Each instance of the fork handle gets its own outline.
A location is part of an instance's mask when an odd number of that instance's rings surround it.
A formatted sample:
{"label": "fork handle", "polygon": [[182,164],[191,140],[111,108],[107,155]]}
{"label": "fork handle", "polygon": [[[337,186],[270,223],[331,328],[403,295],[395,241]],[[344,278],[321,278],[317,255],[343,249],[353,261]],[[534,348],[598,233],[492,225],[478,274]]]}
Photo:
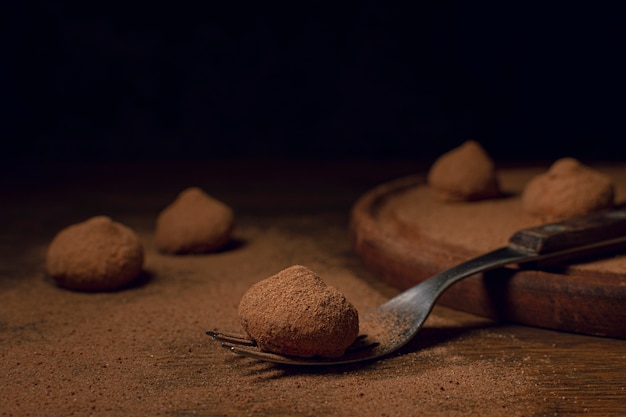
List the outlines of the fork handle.
{"label": "fork handle", "polygon": [[600,211],[585,216],[577,217],[558,222],[520,230],[511,236],[509,240],[509,247],[519,251],[531,254],[545,254],[598,243],[626,239],[626,209],[623,205],[621,208]]}

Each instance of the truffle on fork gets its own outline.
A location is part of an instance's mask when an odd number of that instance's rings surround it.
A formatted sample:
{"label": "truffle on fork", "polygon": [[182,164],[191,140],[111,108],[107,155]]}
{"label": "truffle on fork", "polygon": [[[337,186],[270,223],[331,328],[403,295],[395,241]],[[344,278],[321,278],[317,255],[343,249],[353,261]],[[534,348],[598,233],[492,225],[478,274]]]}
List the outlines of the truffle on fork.
{"label": "truffle on fork", "polygon": [[342,356],[335,358],[306,357],[287,356],[261,350],[254,341],[238,336],[210,330],[205,333],[222,342],[222,346],[237,354],[271,362],[293,365],[335,365],[374,360],[388,355],[403,347],[416,335],[426,320],[440,295],[453,284],[468,276],[507,265],[549,260],[557,262],[594,253],[622,248],[626,242],[626,208],[603,211],[554,223],[521,230],[511,236],[508,245],[467,261],[428,279],[400,294],[365,315],[360,322],[362,335]]}

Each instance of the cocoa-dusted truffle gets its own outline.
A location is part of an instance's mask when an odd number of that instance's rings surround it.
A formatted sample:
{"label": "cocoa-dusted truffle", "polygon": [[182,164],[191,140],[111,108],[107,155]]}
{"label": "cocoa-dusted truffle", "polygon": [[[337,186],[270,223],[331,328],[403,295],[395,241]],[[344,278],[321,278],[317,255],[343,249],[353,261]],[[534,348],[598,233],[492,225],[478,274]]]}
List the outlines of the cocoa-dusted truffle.
{"label": "cocoa-dusted truffle", "polygon": [[196,253],[205,253],[217,250],[224,246],[231,240],[231,236],[234,226],[234,215],[232,209],[222,202],[210,196],[198,187],[190,187],[181,192],[175,201],[168,206],[159,214],[156,224],[155,241],[159,250],[165,253],[175,254]]}
{"label": "cocoa-dusted truffle", "polygon": [[608,176],[582,164],[574,158],[562,158],[553,163],[547,172],[536,176],[525,186],[522,196],[522,203],[524,211],[545,221],[557,221],[614,206],[615,188],[613,180]]}
{"label": "cocoa-dusted truffle", "polygon": [[294,265],[253,285],[243,296],[239,305],[239,315],[243,329],[252,340],[256,341],[262,350],[287,355],[306,357],[316,356],[329,357],[340,357],[355,340],[359,331],[358,313],[351,303],[336,289],[325,284],[319,276],[305,266]]}
{"label": "cocoa-dusted truffle", "polygon": [[487,153],[478,142],[470,140],[440,156],[433,164],[427,176],[427,181],[440,199],[449,202],[478,200],[500,196],[500,191],[494,163]]}
{"label": "cocoa-dusted truffle", "polygon": [[119,289],[127,285],[139,276],[143,268],[144,254],[143,249],[136,233],[131,229],[104,216],[97,216],[80,223],[72,225],[60,231],[53,239],[48,248],[46,259],[46,270],[59,286],[80,291],[106,291]]}

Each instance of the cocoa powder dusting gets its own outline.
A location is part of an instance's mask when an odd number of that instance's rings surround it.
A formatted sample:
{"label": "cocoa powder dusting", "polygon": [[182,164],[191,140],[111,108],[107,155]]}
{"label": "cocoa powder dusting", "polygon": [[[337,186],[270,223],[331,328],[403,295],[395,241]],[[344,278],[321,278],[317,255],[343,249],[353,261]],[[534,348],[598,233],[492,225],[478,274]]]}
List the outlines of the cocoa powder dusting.
{"label": "cocoa powder dusting", "polygon": [[[143,286],[120,293],[85,294],[62,291],[37,278],[37,268],[30,269],[33,278],[0,294],[2,321],[10,324],[11,343],[4,339],[0,375],[0,396],[5,400],[0,408],[7,416],[39,416],[44,409],[48,415],[88,414],[97,416],[186,414],[235,416],[250,415],[339,416],[405,416],[420,412],[435,416],[454,416],[474,412],[487,416],[498,416],[504,408],[509,416],[524,416],[535,400],[526,393],[540,375],[533,376],[525,362],[506,351],[470,361],[463,359],[477,348],[468,328],[488,325],[488,321],[459,313],[436,307],[421,336],[398,354],[375,363],[312,369],[283,367],[235,356],[206,337],[206,328],[238,331],[237,306],[244,293],[253,285],[295,259],[321,274],[326,282],[341,291],[359,311],[367,312],[397,293],[366,270],[351,253],[342,215],[284,215],[280,218],[244,220],[238,229],[237,238],[250,243],[237,250],[220,252],[209,256],[173,257],[158,253],[151,229],[139,229],[146,252],[145,268],[154,279]],[[42,249],[33,249],[31,257],[42,257]],[[511,356],[506,366],[502,366],[502,355]]]}
{"label": "cocoa powder dusting", "polygon": [[[232,191],[228,198],[247,210],[238,222],[235,236],[240,246],[199,256],[170,256],[161,252],[154,235],[154,220],[170,194],[187,181],[186,176],[168,190],[151,175],[152,193],[139,200],[135,188],[123,189],[115,182],[94,200],[101,206],[106,205],[136,231],[144,249],[146,280],[119,292],[87,293],[65,291],[42,278],[48,241],[46,224],[66,224],[66,218],[48,218],[32,208],[32,198],[16,210],[2,204],[0,213],[23,213],[16,223],[7,227],[0,260],[3,277],[0,284],[0,416],[78,415],[214,415],[373,416],[552,415],[553,410],[573,403],[574,399],[561,400],[556,359],[559,349],[550,348],[557,336],[532,329],[500,325],[481,318],[437,306],[416,338],[400,351],[381,361],[328,368],[308,368],[279,366],[237,356],[211,341],[203,332],[211,328],[234,332],[240,329],[238,305],[246,290],[287,265],[306,265],[344,295],[359,312],[366,313],[398,292],[383,282],[380,275],[370,272],[353,252],[346,230],[346,212],[363,190],[353,186],[351,180],[325,181],[323,187],[303,188],[296,180],[288,189],[298,191],[295,199],[288,199],[282,189],[275,190],[275,177],[255,179],[262,193],[250,196]],[[75,211],[81,215],[90,208],[81,208],[71,188],[63,186],[39,197],[51,208],[75,204]],[[24,224],[32,225],[33,239],[22,239]],[[573,347],[580,341],[573,336],[560,336]],[[311,172],[297,164],[284,172]],[[281,201],[268,214],[267,205],[272,201]],[[300,203],[299,196],[309,197],[306,206]],[[351,172],[343,166],[332,172]]]}
{"label": "cocoa powder dusting", "polygon": [[181,192],[175,201],[165,208],[159,215],[156,222],[155,239],[157,246],[162,252],[171,254],[204,253],[215,251],[226,245],[230,240],[234,225],[234,214],[232,209],[222,202],[210,196],[198,187],[190,187]]}
{"label": "cocoa powder dusting", "polygon": [[133,230],[104,216],[97,216],[80,223],[69,226],[58,233],[50,243],[46,256],[46,272],[60,286],[71,289],[83,291],[106,291],[119,289],[129,284],[139,276],[142,270],[144,255],[139,239]]}
{"label": "cocoa powder dusting", "polygon": [[563,220],[572,217],[587,214],[598,210],[613,207],[615,195],[615,186],[613,180],[608,176],[582,164],[574,158],[563,158],[556,161],[547,172],[541,174],[531,179],[525,188],[521,198],[524,210],[528,213],[541,219],[546,222]]}
{"label": "cocoa powder dusting", "polygon": [[262,350],[287,355],[306,357],[318,356],[325,357],[340,357],[355,340],[359,332],[358,313],[351,303],[337,290],[326,285],[319,276],[305,266],[294,265],[253,285],[243,296],[239,306],[239,315],[243,329],[259,346]]}
{"label": "cocoa powder dusting", "polygon": [[441,200],[450,202],[479,200],[499,196],[500,192],[494,164],[490,157],[477,141],[467,141],[462,145],[447,152],[439,157],[433,164],[427,176],[428,184],[434,189]]}

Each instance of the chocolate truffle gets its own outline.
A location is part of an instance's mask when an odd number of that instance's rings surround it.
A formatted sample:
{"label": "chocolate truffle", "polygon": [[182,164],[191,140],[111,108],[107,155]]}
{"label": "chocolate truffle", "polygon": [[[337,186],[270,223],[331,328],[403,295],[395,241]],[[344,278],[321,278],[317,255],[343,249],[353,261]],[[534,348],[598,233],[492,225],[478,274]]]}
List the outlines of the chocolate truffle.
{"label": "chocolate truffle", "polygon": [[161,252],[172,254],[203,253],[215,251],[223,247],[231,240],[231,236],[234,225],[234,215],[232,209],[225,204],[210,196],[198,187],[190,187],[181,192],[175,201],[165,208],[159,215],[156,222],[155,242]]}
{"label": "chocolate truffle", "polygon": [[253,285],[243,296],[239,305],[239,315],[242,327],[250,339],[254,340],[262,350],[287,355],[306,357],[318,356],[331,358],[341,356],[355,340],[359,331],[359,323],[357,310],[353,306],[338,290],[325,284],[319,276],[305,266],[294,265]]}
{"label": "chocolate truffle", "polygon": [[133,230],[104,216],[97,216],[80,223],[72,225],[60,231],[53,239],[48,248],[46,259],[46,270],[59,286],[80,291],[106,291],[119,289],[126,286],[139,276],[142,270],[144,257],[144,252],[137,235]]}
{"label": "chocolate truffle", "polygon": [[610,177],[582,164],[574,158],[563,158],[556,161],[546,173],[540,174],[531,179],[524,189],[522,196],[522,203],[524,211],[545,221],[557,221],[611,207],[614,205],[615,191],[615,185]]}
{"label": "chocolate truffle", "polygon": [[450,202],[469,201],[496,197],[500,195],[499,185],[493,161],[477,141],[468,141],[458,147],[453,149],[442,155],[434,162],[427,176],[427,182],[441,200]]}

